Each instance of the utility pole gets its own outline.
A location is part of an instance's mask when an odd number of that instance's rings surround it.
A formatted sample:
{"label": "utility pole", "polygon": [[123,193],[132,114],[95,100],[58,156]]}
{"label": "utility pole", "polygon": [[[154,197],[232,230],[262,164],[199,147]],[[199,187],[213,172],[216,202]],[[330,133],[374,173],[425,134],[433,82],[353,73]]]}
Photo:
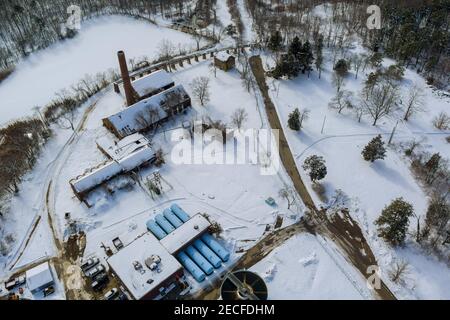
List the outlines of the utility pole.
{"label": "utility pole", "polygon": [[389,139],[388,144],[390,145],[393,139],[397,126],[399,122],[399,121],[398,119],[393,129]]}

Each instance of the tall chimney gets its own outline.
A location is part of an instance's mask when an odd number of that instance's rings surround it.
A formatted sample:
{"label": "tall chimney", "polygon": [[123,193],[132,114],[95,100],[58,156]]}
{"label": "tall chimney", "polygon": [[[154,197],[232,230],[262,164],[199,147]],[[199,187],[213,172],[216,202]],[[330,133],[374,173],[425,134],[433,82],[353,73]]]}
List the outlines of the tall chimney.
{"label": "tall chimney", "polygon": [[121,74],[123,82],[124,89],[127,103],[128,107],[134,104],[134,98],[133,91],[130,78],[126,60],[125,55],[123,51],[118,51],[118,56]]}

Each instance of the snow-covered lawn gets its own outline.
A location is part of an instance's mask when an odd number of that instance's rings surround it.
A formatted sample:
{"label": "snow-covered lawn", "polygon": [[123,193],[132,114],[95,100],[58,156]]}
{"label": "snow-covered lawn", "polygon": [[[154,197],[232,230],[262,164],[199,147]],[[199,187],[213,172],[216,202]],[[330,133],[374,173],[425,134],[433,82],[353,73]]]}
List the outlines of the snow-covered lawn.
{"label": "snow-covered lawn", "polygon": [[[286,299],[290,300],[303,299],[318,299],[322,300],[333,299],[364,299],[370,297],[370,293],[366,286],[365,281],[357,271],[348,266],[345,260],[330,248],[328,243],[324,239],[308,234],[301,234],[295,236],[269,254],[266,258],[254,265],[251,270],[256,272],[265,279],[268,287],[269,299]],[[344,270],[339,268],[338,264],[344,266]]]}
{"label": "snow-covered lawn", "polygon": [[19,63],[15,72],[0,85],[0,125],[16,118],[31,115],[33,106],[43,106],[52,100],[57,92],[63,89],[69,88],[80,80],[87,74],[94,75],[99,72],[104,72],[111,68],[118,69],[116,52],[124,49],[128,59],[146,56],[154,59],[160,43],[163,39],[169,39],[177,49],[190,49],[196,47],[195,42],[189,35],[170,29],[153,25],[148,22],[120,16],[108,16],[91,20],[83,24],[78,36],[73,39],[61,42],[34,54]]}
{"label": "snow-covered lawn", "polygon": [[[389,118],[382,118],[376,126],[372,126],[372,119],[364,117],[360,124],[350,110],[345,110],[340,114],[328,108],[328,104],[336,91],[331,80],[333,70],[331,61],[327,60],[320,80],[315,70],[309,77],[303,75],[291,80],[276,80],[268,78],[271,96],[275,104],[302,176],[316,202],[326,204],[312,189],[309,177],[301,167],[307,157],[314,154],[325,157],[329,175],[320,183],[325,187],[325,195],[329,200],[337,189],[341,189],[350,197],[353,217],[357,220],[368,236],[382,267],[386,270],[391,267],[396,254],[377,238],[374,222],[379,216],[383,208],[397,197],[402,197],[413,204],[416,214],[424,219],[427,206],[427,195],[413,176],[409,168],[409,163],[402,153],[389,147],[385,159],[374,163],[365,162],[360,153],[366,144],[378,134],[382,134],[383,140],[387,143],[396,121],[400,120],[393,142],[396,143],[423,139],[425,148],[430,152],[440,152],[445,158],[450,158],[450,149],[445,139],[446,135],[436,135],[439,131],[432,126],[432,119],[442,111],[449,111],[450,102],[448,98],[442,97],[425,84],[424,79],[411,70],[406,70],[404,78],[401,82],[401,92],[404,102],[409,88],[416,82],[425,88],[425,103],[427,111],[418,115],[407,122],[401,121],[403,114],[401,110]],[[301,132],[292,131],[287,126],[288,115],[296,108],[310,110],[310,118],[305,123]],[[357,80],[352,72],[348,75],[344,89],[352,91],[356,96],[361,89],[366,76],[372,70],[360,72]],[[273,59],[266,55],[264,60],[267,65],[273,65]],[[392,65],[393,61],[385,59],[384,66]],[[413,221],[410,225],[411,232],[416,227]],[[441,286],[441,282],[436,281],[434,285]],[[356,46],[356,50],[361,51],[360,47]],[[440,297],[437,291],[435,297]],[[331,55],[325,53],[326,58]]]}

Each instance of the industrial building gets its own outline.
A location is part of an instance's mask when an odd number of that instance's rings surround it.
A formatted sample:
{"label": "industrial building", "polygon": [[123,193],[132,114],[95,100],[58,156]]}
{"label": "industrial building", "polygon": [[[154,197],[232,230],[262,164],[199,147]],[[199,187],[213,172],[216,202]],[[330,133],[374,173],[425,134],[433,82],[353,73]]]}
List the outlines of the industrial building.
{"label": "industrial building", "polygon": [[152,163],[156,157],[148,139],[139,134],[135,134],[118,141],[114,141],[106,136],[97,141],[97,146],[109,159],[96,167],[89,169],[83,174],[71,180],[70,184],[76,196],[83,202],[86,196],[90,191],[120,174],[127,173],[147,164]]}
{"label": "industrial building", "polygon": [[54,284],[54,281],[51,269],[49,264],[50,263],[46,262],[26,271],[26,280],[28,289],[30,290],[32,294],[35,294]]}
{"label": "industrial building", "polygon": [[117,252],[107,260],[109,266],[116,277],[136,300],[162,299],[167,294],[178,286],[178,281],[183,275],[183,269],[181,265],[159,242],[153,235],[147,233]]}
{"label": "industrial building", "polygon": [[131,86],[138,101],[145,99],[164,91],[176,85],[169,73],[164,70],[158,70],[138,79],[131,82]]}
{"label": "industrial building", "polygon": [[142,100],[115,114],[103,119],[103,125],[119,138],[123,138],[129,135],[139,132],[143,132],[152,128],[156,125],[179,113],[183,112],[187,108],[191,106],[191,100],[189,96],[182,85],[178,85],[171,88],[149,98]]}
{"label": "industrial building", "polygon": [[196,281],[201,282],[209,275],[221,267],[223,262],[228,261],[230,254],[208,231],[211,224],[206,218],[199,214],[191,216],[176,204],[174,204],[147,222],[147,227],[149,231],[117,252],[107,260],[112,272],[135,299],[163,299],[171,293],[179,291],[183,284],[184,268],[188,271]]}
{"label": "industrial building", "polygon": [[214,58],[214,65],[218,68],[222,70],[227,72],[235,67],[235,57],[223,51],[221,51],[216,54]]}
{"label": "industrial building", "polygon": [[209,221],[200,214],[191,217],[180,207],[174,203],[169,209],[164,210],[162,214],[157,215],[155,219],[147,222],[147,229],[158,238],[167,251],[176,256],[178,260],[198,282],[201,282],[216,269],[220,268],[223,262],[227,262],[230,256],[228,251],[219,244],[217,240],[207,232],[210,226]]}
{"label": "industrial building", "polygon": [[[170,75],[164,70],[158,70],[138,79],[131,79],[128,69],[124,52],[119,50],[118,55],[119,63],[126,100],[127,108],[117,113],[103,119],[103,125],[119,138],[123,138],[134,133],[148,130],[152,128],[171,117],[185,110],[186,108],[191,107],[191,99],[181,84],[176,86]],[[115,91],[120,92],[118,85],[115,84]]]}

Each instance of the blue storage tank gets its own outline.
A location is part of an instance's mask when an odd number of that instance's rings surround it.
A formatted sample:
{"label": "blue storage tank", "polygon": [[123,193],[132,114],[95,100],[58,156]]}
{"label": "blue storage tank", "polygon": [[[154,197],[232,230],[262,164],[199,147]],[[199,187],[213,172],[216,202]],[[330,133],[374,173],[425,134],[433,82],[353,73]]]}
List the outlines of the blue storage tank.
{"label": "blue storage tank", "polygon": [[159,214],[158,214],[155,219],[159,226],[168,234],[175,230],[174,226],[166,219],[165,219],[163,215]]}
{"label": "blue storage tank", "polygon": [[164,217],[176,228],[180,227],[183,223],[172,211],[171,209],[165,209],[163,212]]}
{"label": "blue storage tank", "polygon": [[202,238],[203,242],[207,245],[225,262],[229,260],[230,255],[228,251],[220,245],[214,237],[207,233],[202,236]]}
{"label": "blue storage tank", "polygon": [[184,222],[187,222],[190,218],[190,216],[182,209],[176,204],[173,204],[170,208],[175,215]]}
{"label": "blue storage tank", "polygon": [[185,268],[185,269],[189,271],[194,278],[199,282],[201,282],[205,280],[206,276],[204,272],[187,256],[185,252],[180,252],[177,256],[177,257],[180,262]]}
{"label": "blue storage tank", "polygon": [[216,269],[220,267],[222,263],[221,259],[201,240],[197,239],[193,244],[196,249],[213,265]]}
{"label": "blue storage tank", "polygon": [[208,275],[212,274],[214,270],[213,266],[200,254],[200,252],[192,246],[189,246],[186,250],[186,252],[191,259]]}
{"label": "blue storage tank", "polygon": [[159,240],[163,239],[168,234],[152,219],[146,223],[147,229],[155,235],[158,239]]}

